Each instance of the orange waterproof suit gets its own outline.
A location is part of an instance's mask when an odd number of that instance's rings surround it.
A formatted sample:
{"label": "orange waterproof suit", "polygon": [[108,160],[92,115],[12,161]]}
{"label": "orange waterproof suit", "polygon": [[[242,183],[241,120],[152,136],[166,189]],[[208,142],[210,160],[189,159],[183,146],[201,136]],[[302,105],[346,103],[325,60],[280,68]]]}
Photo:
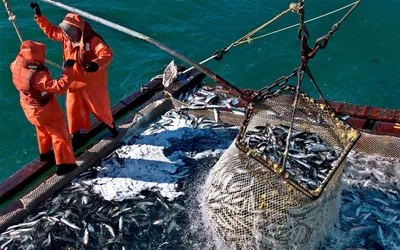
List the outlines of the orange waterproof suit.
{"label": "orange waterproof suit", "polygon": [[70,137],[65,120],[64,114],[54,94],[65,94],[69,85],[69,80],[68,75],[72,74],[72,68],[66,68],[59,80],[53,80],[51,75],[47,68],[43,65],[45,58],[45,52],[46,48],[44,44],[39,43],[27,40],[21,46],[21,50],[15,60],[10,67],[12,74],[13,83],[20,93],[20,103],[27,118],[32,124],[36,126],[40,154],[45,154],[49,152],[51,145],[53,145],[56,163],[57,165],[64,164],[75,164],[75,158]]}
{"label": "orange waterproof suit", "polygon": [[[71,134],[77,132],[83,127],[86,131],[90,131],[90,121],[89,110],[99,120],[104,122],[109,128],[114,128],[112,114],[110,106],[110,101],[107,88],[107,66],[112,62],[112,51],[98,34],[92,30],[90,25],[83,20],[81,16],[69,13],[64,17],[63,23],[77,27],[82,31],[81,41],[73,45],[61,28],[50,23],[43,14],[39,16],[35,15],[35,20],[46,35],[51,39],[62,43],[63,56],[64,60],[72,59],[77,60],[72,70],[74,70],[72,82],[67,93],[67,97],[66,106],[69,130]],[[98,64],[99,68],[97,72],[86,72],[85,68],[92,61]]]}

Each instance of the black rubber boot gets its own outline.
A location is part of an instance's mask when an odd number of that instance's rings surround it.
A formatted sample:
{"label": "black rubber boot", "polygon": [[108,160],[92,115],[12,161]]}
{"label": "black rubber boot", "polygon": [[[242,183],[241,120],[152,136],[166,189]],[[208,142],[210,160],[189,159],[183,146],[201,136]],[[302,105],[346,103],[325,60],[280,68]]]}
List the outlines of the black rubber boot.
{"label": "black rubber boot", "polygon": [[75,151],[82,146],[83,142],[82,143],[83,137],[80,133],[79,131],[72,134],[72,136],[71,141],[73,146],[73,150]]}
{"label": "black rubber boot", "polygon": [[116,127],[115,123],[113,123],[114,127],[112,128],[108,126],[107,127],[110,133],[112,138],[116,138],[119,134],[119,133]]}
{"label": "black rubber boot", "polygon": [[52,150],[50,150],[50,151],[44,154],[40,154],[40,159],[43,163],[44,162],[54,161],[55,159],[54,151]]}
{"label": "black rubber boot", "polygon": [[57,167],[56,169],[56,173],[59,177],[60,176],[72,171],[77,168],[77,165],[75,164],[60,164],[55,167]]}

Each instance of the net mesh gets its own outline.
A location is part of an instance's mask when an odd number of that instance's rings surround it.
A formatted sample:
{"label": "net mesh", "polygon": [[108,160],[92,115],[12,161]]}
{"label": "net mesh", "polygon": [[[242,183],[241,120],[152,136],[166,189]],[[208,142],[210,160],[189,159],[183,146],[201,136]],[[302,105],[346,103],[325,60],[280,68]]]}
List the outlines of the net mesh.
{"label": "net mesh", "polygon": [[213,228],[229,247],[240,249],[255,247],[263,249],[274,248],[289,249],[295,247],[308,249],[321,240],[334,222],[329,219],[338,213],[340,205],[340,184],[339,180],[344,163],[340,166],[320,198],[316,200],[311,200],[297,190],[290,191],[288,184],[280,178],[273,174],[269,174],[262,179],[255,176],[249,169],[260,164],[237,148],[233,143],[216,164],[211,171],[205,185],[205,207]]}
{"label": "net mesh", "polygon": [[391,136],[387,135],[380,135],[370,134],[362,131],[362,135],[355,145],[354,150],[358,152],[362,152],[368,155],[378,155],[384,157],[392,158],[396,159],[400,159],[400,137]]}
{"label": "net mesh", "polygon": [[322,239],[333,222],[331,218],[338,213],[340,205],[340,179],[346,156],[359,137],[358,132],[335,117],[333,113],[321,104],[316,103],[313,99],[301,93],[299,98],[293,126],[298,131],[314,133],[329,144],[338,154],[337,160],[333,162],[328,174],[318,187],[312,190],[307,190],[294,181],[289,179],[287,172],[282,169],[279,162],[273,162],[266,154],[262,155],[244,141],[246,133],[260,127],[290,125],[295,94],[295,88],[287,88],[274,97],[256,102],[247,114],[238,138],[224,154],[213,168],[206,182],[205,197],[205,206],[214,230],[220,235],[228,246],[240,249],[252,247],[262,248],[287,249],[291,248],[310,249]]}

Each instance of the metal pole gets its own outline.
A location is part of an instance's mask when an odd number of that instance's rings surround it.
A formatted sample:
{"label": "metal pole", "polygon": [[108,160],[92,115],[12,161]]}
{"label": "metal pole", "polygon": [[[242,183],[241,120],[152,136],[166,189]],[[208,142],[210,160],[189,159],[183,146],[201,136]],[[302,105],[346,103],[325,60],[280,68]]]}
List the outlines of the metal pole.
{"label": "metal pole", "polygon": [[96,16],[89,13],[73,7],[51,0],[39,0],[45,2],[58,7],[66,10],[70,12],[76,13],[86,18],[122,32],[136,38],[140,39],[153,45],[185,62],[194,67],[211,78],[218,84],[225,88],[232,94],[237,97],[241,98],[246,102],[251,101],[245,96],[241,90],[230,84],[225,80],[207,68],[199,64],[177,52],[171,49],[157,41],[147,36],[135,31],[102,18]]}

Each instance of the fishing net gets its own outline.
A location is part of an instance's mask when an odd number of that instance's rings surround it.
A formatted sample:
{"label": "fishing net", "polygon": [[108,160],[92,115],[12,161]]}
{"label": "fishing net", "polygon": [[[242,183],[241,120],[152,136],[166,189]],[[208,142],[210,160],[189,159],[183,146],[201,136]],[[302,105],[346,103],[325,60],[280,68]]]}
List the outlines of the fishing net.
{"label": "fishing net", "polygon": [[[295,87],[289,86],[281,90],[278,94],[267,99],[258,100],[249,108],[237,139],[214,166],[207,180],[205,190],[205,206],[214,230],[219,234],[228,246],[240,249],[254,247],[260,248],[289,249],[293,248],[310,249],[322,239],[333,223],[332,217],[338,214],[340,203],[340,178],[345,162],[345,158],[361,134],[341,121],[326,107],[304,94],[300,93],[294,120],[291,141],[299,145],[291,144],[285,170],[282,166],[283,152],[293,112],[293,103],[295,96]],[[265,141],[250,143],[263,136]],[[317,164],[313,163],[319,158],[325,158]],[[293,175],[294,169],[303,175]],[[318,176],[316,181],[311,178],[313,174]],[[319,170],[324,170],[321,176]]]}

